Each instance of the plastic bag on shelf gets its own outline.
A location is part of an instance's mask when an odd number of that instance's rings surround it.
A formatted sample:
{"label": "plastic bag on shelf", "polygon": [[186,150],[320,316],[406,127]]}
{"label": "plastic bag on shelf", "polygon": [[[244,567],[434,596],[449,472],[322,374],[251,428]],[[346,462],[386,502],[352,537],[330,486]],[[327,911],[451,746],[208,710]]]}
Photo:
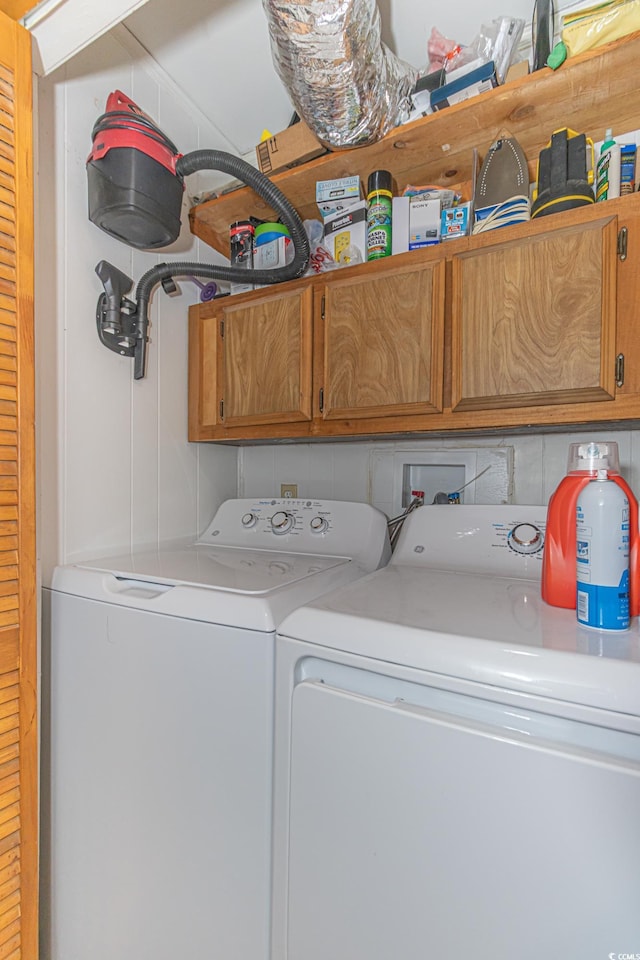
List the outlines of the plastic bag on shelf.
{"label": "plastic bag on shelf", "polygon": [[436,71],[441,70],[445,67],[448,60],[462,50],[462,47],[454,41],[446,37],[435,27],[433,27],[427,45],[428,65],[422,74],[432,73]]}
{"label": "plastic bag on shelf", "polygon": [[323,245],[324,228],[321,222],[317,220],[310,219],[303,222],[310,246],[310,255],[309,266],[305,275],[310,276],[329,271],[338,268],[339,264],[334,260],[331,254]]}
{"label": "plastic bag on shelf", "polygon": [[445,67],[446,73],[449,74],[464,66],[472,68],[493,60],[495,66],[498,83],[503,84],[510,65],[516,54],[525,24],[523,19],[508,17],[499,17],[487,24],[482,24],[479,32],[471,43],[448,57]]}
{"label": "plastic bag on shelf", "polygon": [[608,3],[602,3],[567,14],[562,19],[562,28],[561,37],[570,56],[578,54],[614,40],[640,29],[640,0],[612,0]]}

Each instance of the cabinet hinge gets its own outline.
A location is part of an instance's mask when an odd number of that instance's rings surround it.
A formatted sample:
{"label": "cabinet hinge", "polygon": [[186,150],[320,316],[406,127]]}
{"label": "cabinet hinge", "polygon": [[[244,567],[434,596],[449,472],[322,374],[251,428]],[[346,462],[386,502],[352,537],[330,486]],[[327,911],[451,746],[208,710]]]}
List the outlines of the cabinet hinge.
{"label": "cabinet hinge", "polygon": [[319,394],[319,409],[320,413],[322,413],[324,409],[324,389],[320,387]]}
{"label": "cabinet hinge", "polygon": [[624,354],[621,353],[616,356],[615,368],[615,372],[616,386],[621,388],[624,384],[624,360],[625,362]]}
{"label": "cabinet hinge", "polygon": [[321,301],[321,318],[324,322],[325,318],[325,297],[323,294]]}
{"label": "cabinet hinge", "polygon": [[219,404],[219,417],[221,421],[224,419],[224,400],[221,400]]}
{"label": "cabinet hinge", "polygon": [[224,321],[220,321],[220,336],[223,340],[224,339],[225,331],[225,325]]}
{"label": "cabinet hinge", "polygon": [[627,257],[627,252],[628,230],[626,227],[622,227],[618,233],[617,244],[617,253],[620,260],[625,261]]}

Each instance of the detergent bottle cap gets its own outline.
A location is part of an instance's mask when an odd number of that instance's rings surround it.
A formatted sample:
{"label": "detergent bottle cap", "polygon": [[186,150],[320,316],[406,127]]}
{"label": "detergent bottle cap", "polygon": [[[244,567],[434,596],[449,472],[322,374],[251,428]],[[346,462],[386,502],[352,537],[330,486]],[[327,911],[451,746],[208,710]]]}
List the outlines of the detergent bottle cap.
{"label": "detergent bottle cap", "polygon": [[595,476],[599,470],[604,470],[610,473],[619,473],[619,455],[617,442],[611,441],[589,441],[580,443],[573,443],[569,445],[568,468],[568,474],[590,474]]}

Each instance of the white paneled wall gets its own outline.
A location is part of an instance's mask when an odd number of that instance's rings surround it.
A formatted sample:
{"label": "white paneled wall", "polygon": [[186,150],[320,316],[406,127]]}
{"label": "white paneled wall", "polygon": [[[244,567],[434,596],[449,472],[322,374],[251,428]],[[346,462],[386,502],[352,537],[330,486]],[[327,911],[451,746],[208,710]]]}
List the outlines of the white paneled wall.
{"label": "white paneled wall", "polygon": [[[152,302],[152,324],[147,379],[134,383],[132,362],[104,349],[96,338],[95,307],[101,288],[93,269],[100,259],[107,259],[137,281],[151,265],[168,258],[214,261],[218,255],[193,239],[188,230],[185,197],[182,235],[173,247],[159,255],[135,251],[106,236],[88,221],[85,164],[91,141],[91,130],[111,91],[121,87],[158,121],[183,152],[202,146],[234,152],[232,129],[224,136],[152,60],[124,27],[118,27],[38,85],[37,93],[36,350],[37,355],[40,549],[45,584],[54,564],[198,533],[222,500],[232,495],[279,495],[280,483],[297,483],[300,495],[373,502],[388,513],[393,509],[393,457],[376,457],[385,468],[374,471],[375,452],[428,451],[449,448],[512,446],[514,470],[511,497],[517,503],[545,502],[565,472],[568,444],[574,439],[597,436],[618,439],[624,475],[640,494],[640,433],[631,430],[494,438],[257,446],[242,448],[187,443],[187,307],[198,296],[195,284],[181,283],[182,296],[173,299],[157,291]],[[190,195],[216,184],[215,174],[190,177],[187,186]]]}
{"label": "white paneled wall", "polygon": [[[495,448],[505,446],[513,448],[513,477],[511,502],[523,504],[545,504],[566,472],[568,444],[588,439],[617,441],[619,447],[621,471],[636,494],[640,497],[640,432],[636,430],[598,430],[575,432],[502,437],[488,437],[391,442],[332,443],[244,447],[241,452],[239,466],[240,496],[279,496],[281,483],[297,483],[299,497],[318,497],[370,502],[387,514],[399,508],[394,498],[393,458],[379,455],[384,452],[407,453],[407,463],[416,451]],[[486,474],[475,502],[493,502]]]}
{"label": "white paneled wall", "polygon": [[171,298],[157,290],[152,301],[152,327],[146,380],[133,382],[133,362],[105,349],[97,338],[95,318],[96,300],[102,288],[93,270],[100,258],[110,261],[135,281],[155,263],[170,259],[213,261],[218,255],[196,242],[189,233],[185,199],[182,235],[173,247],[159,255],[132,250],[101,232],[88,220],[85,163],[91,144],[91,130],[111,91],[120,87],[156,119],[183,152],[202,146],[229,150],[229,145],[199,117],[191,118],[185,98],[165,80],[135,43],[121,42],[116,34],[103,38],[39,85],[36,278],[40,516],[40,540],[44,583],[54,564],[195,534],[203,529],[220,501],[236,494],[236,448],[187,443],[187,307],[197,299],[198,288],[189,281],[181,283],[182,296]]}

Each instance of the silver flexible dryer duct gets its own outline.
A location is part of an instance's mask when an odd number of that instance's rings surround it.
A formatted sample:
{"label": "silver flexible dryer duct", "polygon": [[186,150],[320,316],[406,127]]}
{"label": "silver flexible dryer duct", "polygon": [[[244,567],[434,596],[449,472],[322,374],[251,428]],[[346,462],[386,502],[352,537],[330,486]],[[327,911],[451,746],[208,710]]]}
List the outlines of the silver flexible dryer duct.
{"label": "silver flexible dryer duct", "polygon": [[268,21],[274,65],[298,113],[324,145],[334,148],[354,147],[376,142],[400,122],[408,109],[410,95],[419,72],[395,56],[381,41],[380,18],[376,0],[262,0]]}

